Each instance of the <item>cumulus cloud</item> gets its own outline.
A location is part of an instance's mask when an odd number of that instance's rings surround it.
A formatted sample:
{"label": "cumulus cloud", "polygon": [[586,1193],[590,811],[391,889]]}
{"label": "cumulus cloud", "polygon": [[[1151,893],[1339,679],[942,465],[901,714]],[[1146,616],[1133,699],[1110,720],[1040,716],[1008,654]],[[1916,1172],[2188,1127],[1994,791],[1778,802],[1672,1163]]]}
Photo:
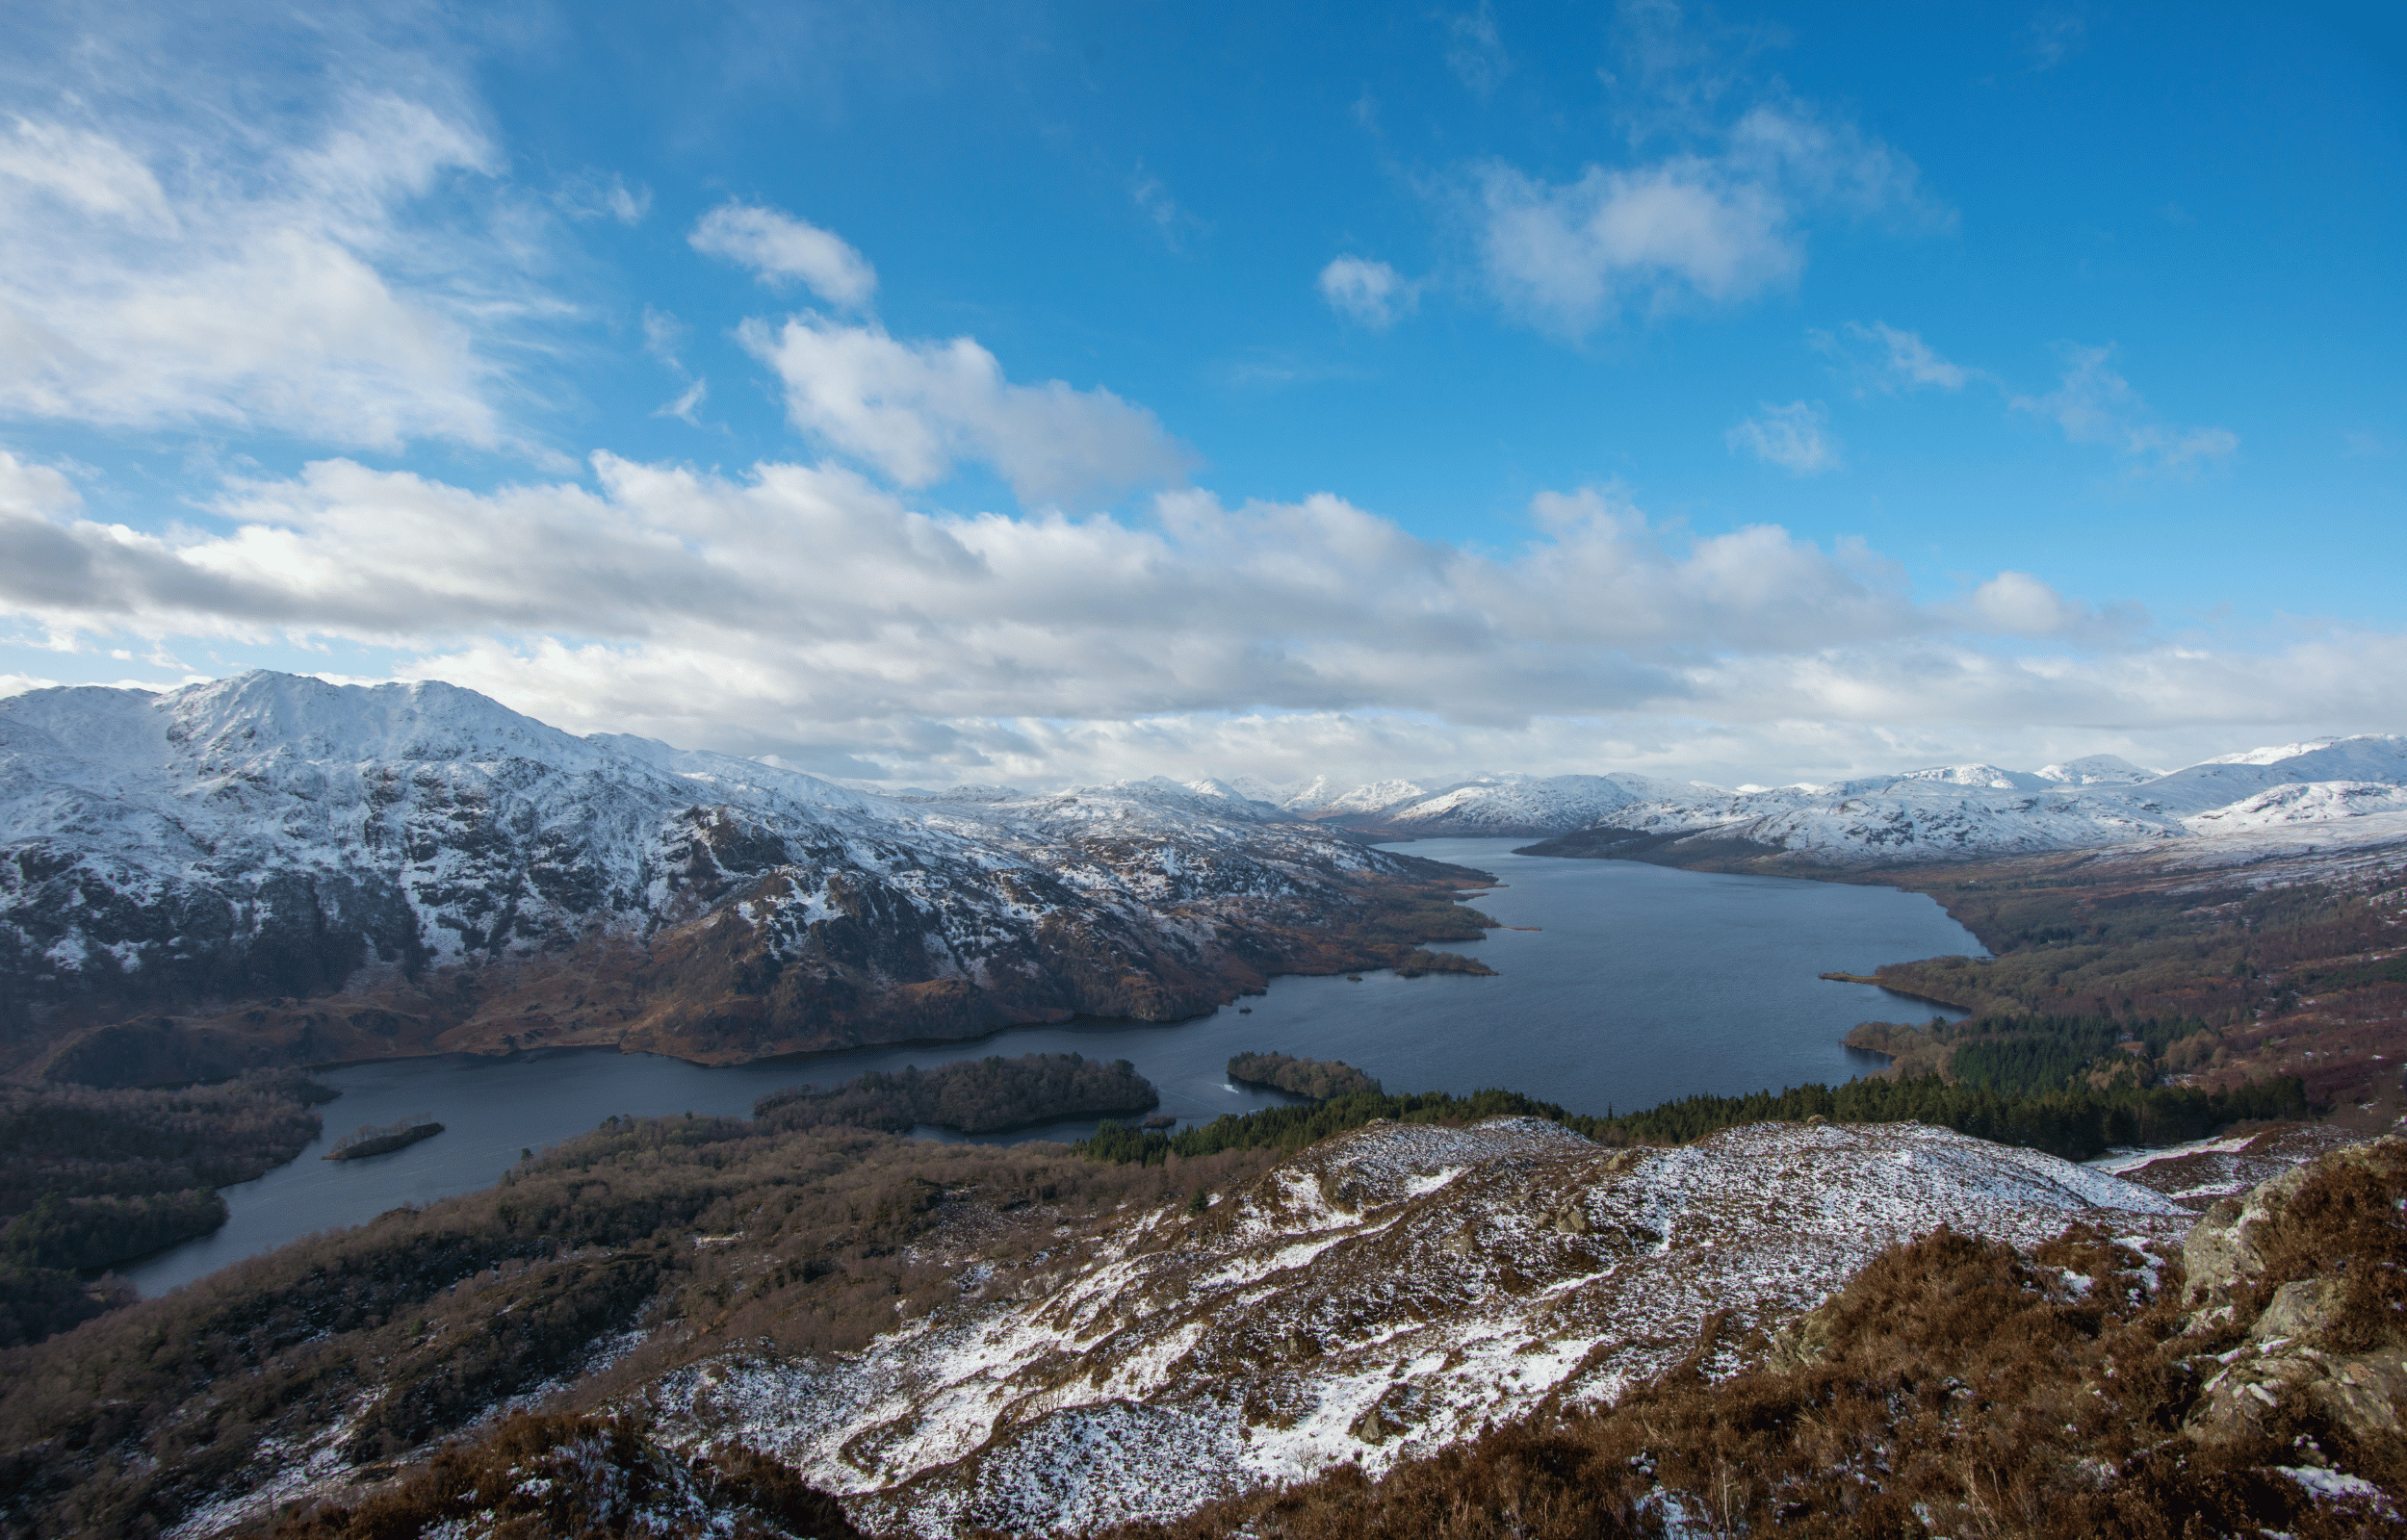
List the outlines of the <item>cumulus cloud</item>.
{"label": "cumulus cloud", "polygon": [[1670,6],[1625,7],[1619,27],[1626,78],[1605,75],[1629,134],[1629,153],[1614,162],[1601,157],[1567,179],[1540,175],[1497,160],[1472,169],[1466,205],[1488,287],[1508,311],[1543,329],[1577,338],[1627,312],[1734,305],[1794,282],[1806,264],[1806,223],[1820,214],[1881,219],[1902,228],[1945,228],[1954,217],[1923,191],[1917,167],[1895,147],[1794,97],[1774,82],[1748,90],[1743,42],[1699,35]]}
{"label": "cumulus cloud", "polygon": [[1744,420],[1726,431],[1725,441],[1734,452],[1745,452],[1800,476],[1818,475],[1841,465],[1841,445],[1826,432],[1826,414],[1821,406],[1801,400],[1782,405],[1764,403],[1757,416]]}
{"label": "cumulus cloud", "polygon": [[1347,255],[1333,260],[1320,272],[1316,285],[1325,301],[1340,314],[1374,329],[1383,329],[1417,305],[1418,287],[1386,263]]}
{"label": "cumulus cloud", "polygon": [[2057,390],[2037,397],[2018,396],[2011,399],[2011,408],[2055,423],[2070,442],[2109,446],[2135,471],[2182,476],[2228,462],[2239,446],[2237,434],[2223,427],[2185,426],[2164,423],[2111,365],[2111,348],[2069,346],[2063,349],[2067,368]]}
{"label": "cumulus cloud", "polygon": [[873,467],[899,486],[919,489],[941,479],[960,461],[987,464],[1002,475],[1024,503],[1065,500],[1145,482],[1177,479],[1193,464],[1191,453],[1170,437],[1151,412],[1102,389],[1080,391],[1060,380],[1028,386],[1010,382],[993,354],[967,336],[944,342],[896,340],[876,323],[850,324],[804,312],[777,326],[750,320],[738,332],[744,346],[780,375],[791,423],[838,452]]}
{"label": "cumulus cloud", "polygon": [[731,201],[710,211],[699,220],[687,239],[693,249],[751,269],[762,282],[781,286],[799,282],[831,304],[851,307],[865,305],[876,291],[874,269],[854,247],[831,232],[769,207]]}

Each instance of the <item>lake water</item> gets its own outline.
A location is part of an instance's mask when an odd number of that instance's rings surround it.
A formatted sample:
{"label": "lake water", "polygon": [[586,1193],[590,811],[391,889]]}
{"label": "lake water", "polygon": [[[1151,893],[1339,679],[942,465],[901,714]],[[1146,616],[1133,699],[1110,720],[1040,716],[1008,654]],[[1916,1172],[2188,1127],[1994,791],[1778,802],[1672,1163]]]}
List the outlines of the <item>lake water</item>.
{"label": "lake water", "polygon": [[[1167,1025],[1099,1021],[1009,1030],[971,1043],[852,1051],[780,1065],[706,1068],[657,1056],[571,1051],[501,1060],[440,1058],[329,1069],[317,1077],[345,1093],[323,1108],[325,1134],[296,1160],[253,1182],[223,1189],[231,1218],[218,1232],[121,1270],[145,1296],[321,1229],[356,1224],[402,1203],[421,1203],[491,1185],[520,1155],[591,1129],[608,1115],[745,1114],[763,1092],[809,1081],[829,1087],[865,1071],[986,1056],[1066,1051],[1130,1061],[1160,1089],[1163,1111],[1192,1123],[1285,1100],[1228,1084],[1224,1066],[1233,1053],[1261,1050],[1345,1061],[1367,1070],[1391,1091],[1514,1089],[1579,1112],[1630,1111],[1696,1092],[1730,1093],[1852,1077],[1879,1061],[1842,1047],[1840,1036],[1863,1019],[1927,1020],[1934,1008],[1864,986],[1819,980],[1822,971],[1866,973],[1881,963],[1981,949],[1928,898],[1882,887],[1692,873],[1629,862],[1514,857],[1511,839],[1417,841],[1410,852],[1495,873],[1501,885],[1475,903],[1509,928],[1449,948],[1480,956],[1499,976],[1289,978],[1211,1016]],[[398,1152],[341,1163],[319,1158],[345,1132],[430,1113],[447,1132]],[[994,1139],[1077,1138],[1094,1128],[1076,1120]]]}

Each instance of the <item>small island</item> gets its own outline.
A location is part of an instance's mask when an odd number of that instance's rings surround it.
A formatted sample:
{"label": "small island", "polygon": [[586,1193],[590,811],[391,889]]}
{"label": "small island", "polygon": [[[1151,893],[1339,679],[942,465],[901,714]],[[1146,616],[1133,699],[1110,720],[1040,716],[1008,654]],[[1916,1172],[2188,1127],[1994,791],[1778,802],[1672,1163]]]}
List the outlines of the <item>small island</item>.
{"label": "small island", "polygon": [[1355,1093],[1382,1094],[1382,1084],[1365,1072],[1341,1062],[1302,1059],[1281,1053],[1239,1054],[1229,1061],[1228,1073],[1232,1083],[1258,1086],[1318,1100]]}
{"label": "small island", "polygon": [[378,1126],[365,1125],[339,1140],[323,1158],[328,1160],[357,1159],[393,1152],[445,1132],[445,1125],[423,1115],[412,1115],[388,1125]]}
{"label": "small island", "polygon": [[810,1085],[766,1094],[755,1103],[754,1116],[778,1127],[796,1128],[841,1124],[904,1134],[921,1124],[966,1134],[996,1133],[1075,1116],[1124,1116],[1149,1111],[1159,1104],[1158,1091],[1126,1061],[1091,1061],[1073,1053],[961,1061],[924,1071],[911,1065],[896,1073],[868,1072],[828,1091]]}

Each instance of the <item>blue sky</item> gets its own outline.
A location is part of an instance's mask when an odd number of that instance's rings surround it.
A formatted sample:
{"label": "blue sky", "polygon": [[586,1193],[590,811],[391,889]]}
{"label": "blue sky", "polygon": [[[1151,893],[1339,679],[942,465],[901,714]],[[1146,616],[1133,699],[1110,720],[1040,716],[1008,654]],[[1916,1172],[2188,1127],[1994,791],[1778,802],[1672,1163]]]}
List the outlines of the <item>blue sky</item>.
{"label": "blue sky", "polygon": [[2407,478],[2407,26],[2372,7],[987,6],[582,7],[37,12],[0,66],[0,662],[9,682],[169,682],[266,664],[355,679],[447,677],[577,730],[626,729],[888,782],[1618,769],[1771,781],[1980,757],[2022,764],[2107,750],[2164,765],[2265,740],[2407,728],[2400,581]]}

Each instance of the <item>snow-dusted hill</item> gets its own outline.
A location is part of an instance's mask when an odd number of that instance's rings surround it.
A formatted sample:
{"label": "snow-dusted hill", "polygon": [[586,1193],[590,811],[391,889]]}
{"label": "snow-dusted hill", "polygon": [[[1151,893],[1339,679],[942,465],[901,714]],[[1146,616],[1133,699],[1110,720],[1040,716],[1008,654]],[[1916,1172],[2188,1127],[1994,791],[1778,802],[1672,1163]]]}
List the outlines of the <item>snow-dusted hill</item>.
{"label": "snow-dusted hill", "polygon": [[[49,1019],[142,1001],[175,1011],[265,997],[278,1010],[335,989],[416,986],[422,993],[362,1027],[358,1013],[282,1022],[332,1058],[363,1033],[477,1047],[605,1040],[733,1058],[892,1037],[947,1037],[1083,1012],[1166,1017],[1194,1013],[1295,959],[1297,928],[1326,927],[1419,865],[1238,799],[1154,779],[1038,797],[1002,791],[888,800],[770,765],[621,736],[577,737],[440,682],[357,687],[257,672],[163,694],[93,688],[45,690],[0,700],[0,1014],[21,1045]],[[551,994],[507,1002],[427,1003],[426,980],[461,967],[542,963],[577,957],[574,985],[554,965]],[[479,1012],[490,1031],[455,1036]]]}
{"label": "snow-dusted hill", "polygon": [[2171,1199],[2054,1158],[1916,1125],[1744,1127],[1676,1149],[1612,1152],[1547,1122],[1506,1118],[1464,1129],[1382,1123],[1322,1142],[1197,1217],[1171,1208],[1130,1217],[1098,1256],[1022,1298],[971,1298],[839,1360],[789,1358],[745,1348],[671,1373],[639,1396],[660,1437],[685,1450],[741,1444],[790,1463],[877,1531],[947,1536],[983,1525],[1017,1533],[1174,1516],[1249,1486],[1296,1480],[1350,1460],[1371,1473],[1548,1405],[1602,1405],[1696,1350],[1706,1319],[1726,1311],[1706,1368],[1727,1373],[1751,1327],[1772,1327],[1814,1306],[1882,1248],[1940,1225],[2028,1246],[2085,1219],[2161,1258],[2190,1219]]}

